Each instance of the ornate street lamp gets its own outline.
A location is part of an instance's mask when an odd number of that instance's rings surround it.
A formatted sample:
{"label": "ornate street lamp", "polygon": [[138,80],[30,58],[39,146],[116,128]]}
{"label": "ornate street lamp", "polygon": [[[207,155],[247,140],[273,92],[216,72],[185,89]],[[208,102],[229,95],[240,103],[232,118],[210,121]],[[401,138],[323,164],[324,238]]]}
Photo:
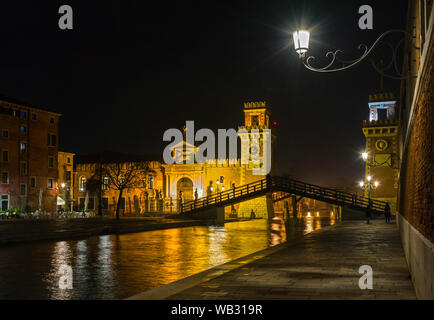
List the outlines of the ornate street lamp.
{"label": "ornate street lamp", "polygon": [[377,181],[372,182],[372,176],[367,176],[366,179],[366,181],[360,181],[359,185],[360,185],[361,188],[365,190],[368,190],[368,198],[371,199],[371,190],[379,187],[379,182]]}
{"label": "ornate street lamp", "polygon": [[[393,29],[382,34],[373,44],[370,48],[364,44],[360,44],[358,48],[362,53],[360,57],[354,60],[342,60],[338,55],[344,51],[339,49],[334,51],[330,51],[326,53],[326,57],[331,61],[326,66],[318,68],[311,64],[315,58],[314,56],[305,56],[309,50],[310,35],[309,31],[303,30],[296,30],[293,34],[294,46],[295,50],[298,54],[301,61],[304,66],[311,71],[322,73],[329,73],[341,71],[351,68],[359,64],[370,56],[376,48],[382,44],[387,45],[391,51],[392,55],[392,58],[389,64],[380,69],[372,59],[371,64],[375,70],[384,76],[392,79],[401,80],[407,78],[398,68],[397,54],[399,49],[402,45],[404,43],[405,37],[403,38],[395,45],[383,40],[390,35],[396,33],[404,34],[405,36],[409,36],[405,30]],[[393,74],[387,74],[384,72],[390,69],[393,69]]]}
{"label": "ornate street lamp", "polygon": [[310,32],[305,30],[298,30],[293,33],[293,37],[295,49],[301,59],[304,59],[306,52],[308,52],[309,48],[310,34]]}

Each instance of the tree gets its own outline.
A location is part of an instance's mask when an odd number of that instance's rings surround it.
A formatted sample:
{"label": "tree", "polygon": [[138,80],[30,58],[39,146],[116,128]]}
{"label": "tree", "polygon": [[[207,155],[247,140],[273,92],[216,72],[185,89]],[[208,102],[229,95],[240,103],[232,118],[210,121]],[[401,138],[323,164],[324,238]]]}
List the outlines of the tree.
{"label": "tree", "polygon": [[102,171],[102,175],[108,178],[110,188],[119,192],[117,204],[116,209],[116,219],[119,220],[119,215],[122,196],[125,189],[131,189],[138,188],[142,187],[145,180],[148,169],[148,163],[142,161],[138,162],[117,162],[103,163],[101,166]]}

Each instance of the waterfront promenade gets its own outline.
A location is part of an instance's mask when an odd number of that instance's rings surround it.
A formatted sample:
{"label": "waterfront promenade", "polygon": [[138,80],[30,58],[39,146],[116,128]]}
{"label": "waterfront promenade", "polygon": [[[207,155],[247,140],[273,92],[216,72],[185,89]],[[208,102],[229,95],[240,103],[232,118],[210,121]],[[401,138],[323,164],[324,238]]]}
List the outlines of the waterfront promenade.
{"label": "waterfront promenade", "polygon": [[142,217],[140,218],[122,218],[118,221],[113,218],[93,218],[71,219],[23,220],[0,220],[0,246],[15,243],[39,241],[57,241],[83,239],[93,236],[115,234],[135,233],[140,232],[165,229],[184,227],[205,225],[210,222],[205,221],[182,219],[178,219],[167,217]]}
{"label": "waterfront promenade", "polygon": [[[398,299],[411,300],[416,298],[398,232],[395,224],[387,224],[382,220],[374,220],[369,225],[362,221],[346,221],[334,226],[326,228],[290,242],[237,260],[182,280],[142,293],[129,299],[149,299],[212,300],[216,299],[233,300],[296,300],[301,299],[328,300],[349,299],[390,300]],[[365,264],[373,268],[373,290],[360,290],[359,285],[359,268]]]}

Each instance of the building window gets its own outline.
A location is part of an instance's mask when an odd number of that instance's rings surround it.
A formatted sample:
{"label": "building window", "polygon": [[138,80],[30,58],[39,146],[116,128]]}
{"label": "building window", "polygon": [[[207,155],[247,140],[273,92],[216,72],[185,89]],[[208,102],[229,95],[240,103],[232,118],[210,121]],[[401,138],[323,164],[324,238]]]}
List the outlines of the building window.
{"label": "building window", "polygon": [[27,193],[27,188],[26,184],[20,184],[20,194],[21,196],[25,196]]}
{"label": "building window", "polygon": [[9,160],[9,152],[7,150],[3,150],[2,153],[2,161],[4,162],[8,162]]}
{"label": "building window", "polygon": [[36,177],[31,177],[30,180],[30,187],[32,188],[36,188]]}
{"label": "building window", "polygon": [[[89,197],[88,199],[87,210],[94,210],[95,208],[95,198],[93,197]],[[85,209],[85,204],[86,198],[79,198],[79,210],[81,210]]]}
{"label": "building window", "polygon": [[49,178],[48,180],[48,184],[47,188],[50,189],[54,189],[54,180],[53,178]]}
{"label": "building window", "polygon": [[109,184],[109,179],[106,175],[103,179],[103,190],[108,190]]}
{"label": "building window", "polygon": [[1,184],[9,184],[9,176],[8,172],[2,172],[1,177]]}
{"label": "building window", "polygon": [[150,189],[154,189],[154,178],[151,174],[149,177],[148,175],[148,188]]}
{"label": "building window", "polygon": [[26,133],[27,129],[26,131],[26,126],[20,126],[20,130],[22,133]]}
{"label": "building window", "polygon": [[9,196],[7,195],[2,195],[1,197],[1,201],[0,210],[5,211],[3,210],[8,210],[9,208]]}
{"label": "building window", "polygon": [[21,143],[20,145],[20,149],[22,152],[26,152],[27,150],[27,144],[25,143]]}
{"label": "building window", "polygon": [[259,125],[259,116],[252,116],[251,119],[252,124],[250,124],[254,127],[260,126]]}
{"label": "building window", "polygon": [[67,164],[70,164],[71,162],[71,158],[69,157],[67,157]]}
{"label": "building window", "polygon": [[66,171],[65,174],[65,180],[69,182],[71,181],[71,171]]}
{"label": "building window", "polygon": [[27,112],[25,111],[21,111],[21,118],[22,118],[26,119],[27,117]]}
{"label": "building window", "polygon": [[20,172],[21,176],[23,176],[27,175],[27,163],[25,162],[21,162],[20,165]]}
{"label": "building window", "polygon": [[108,210],[108,199],[107,197],[103,197],[102,199],[101,197],[101,206],[103,210]]}
{"label": "building window", "polygon": [[54,168],[54,157],[49,157],[48,160],[48,167],[50,168]]}
{"label": "building window", "polygon": [[86,190],[86,179],[85,177],[81,177],[80,180],[80,191],[83,192]]}
{"label": "building window", "polygon": [[56,146],[57,142],[56,135],[48,134],[48,140],[47,138],[48,146]]}
{"label": "building window", "polygon": [[37,119],[37,115],[34,113],[32,113],[31,118],[32,120],[36,121]]}
{"label": "building window", "polygon": [[9,131],[7,130],[3,130],[2,133],[2,137],[6,139],[10,138],[9,137]]}
{"label": "building window", "polygon": [[55,119],[52,117],[50,117],[50,124],[54,124],[55,123]]}

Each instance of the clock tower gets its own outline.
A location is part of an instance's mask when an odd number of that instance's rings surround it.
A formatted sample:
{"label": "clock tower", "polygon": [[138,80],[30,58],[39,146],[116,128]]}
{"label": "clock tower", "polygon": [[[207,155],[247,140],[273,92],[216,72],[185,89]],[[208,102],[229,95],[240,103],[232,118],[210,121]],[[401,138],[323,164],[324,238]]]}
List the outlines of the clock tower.
{"label": "clock tower", "polygon": [[[391,212],[396,213],[396,209],[398,188],[399,162],[399,147],[398,134],[399,126],[396,117],[397,102],[393,94],[389,93],[382,93],[380,94],[369,95],[369,120],[363,122],[363,132],[366,138],[366,147],[365,154],[366,158],[365,177],[365,182],[369,175],[373,181],[379,181],[378,187],[371,190],[371,197],[378,200],[384,201],[389,203],[391,208]],[[364,196],[368,196],[368,191],[366,188]]]}
{"label": "clock tower", "polygon": [[[241,164],[240,173],[240,185],[245,185],[265,178],[266,174],[261,175],[255,174],[255,169],[264,168],[271,168],[270,175],[273,175],[274,161],[274,148],[276,136],[272,129],[271,122],[271,111],[266,102],[248,102],[244,104],[244,126],[239,127],[240,132],[245,131],[239,134],[242,141],[241,152],[242,155],[249,155],[249,164]],[[241,203],[239,209],[239,215],[242,217],[250,217],[252,209],[258,217],[265,217],[264,214],[267,214],[269,218],[273,218],[273,204],[270,196],[255,199]],[[251,159],[261,159],[261,165],[255,164]],[[271,156],[267,157],[267,152]],[[258,143],[251,142],[256,140]],[[268,148],[267,141],[269,142]]]}

